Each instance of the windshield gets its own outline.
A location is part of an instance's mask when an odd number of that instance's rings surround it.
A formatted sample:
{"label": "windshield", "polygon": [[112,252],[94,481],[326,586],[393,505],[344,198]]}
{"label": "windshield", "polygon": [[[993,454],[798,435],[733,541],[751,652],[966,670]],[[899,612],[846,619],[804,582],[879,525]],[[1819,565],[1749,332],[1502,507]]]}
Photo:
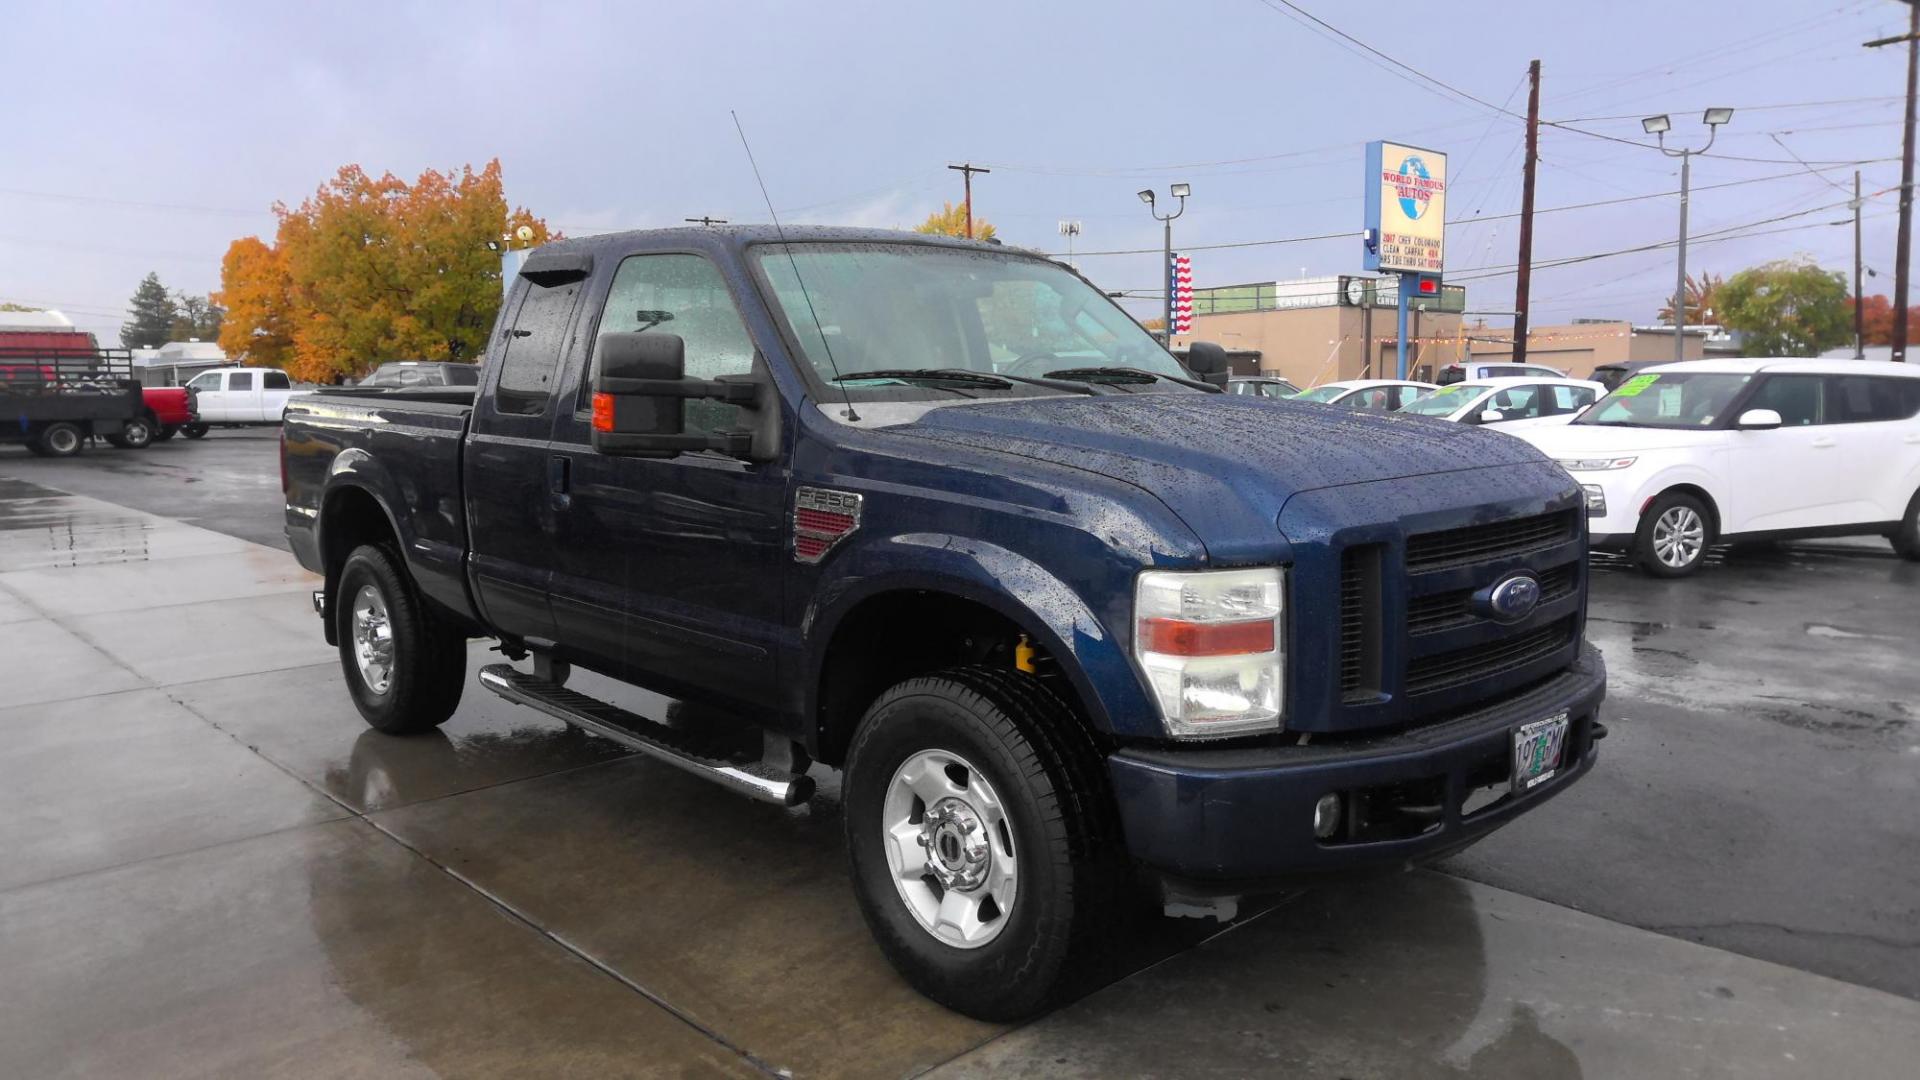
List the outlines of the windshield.
{"label": "windshield", "polygon": [[[994,375],[1040,379],[1058,371],[1083,379],[1086,369],[1124,368],[1187,379],[1193,378],[1141,326],[1080,278],[1055,264],[1015,254],[911,245],[807,243],[757,248],[757,263],[773,290],[775,305],[817,376],[863,396],[899,399],[1056,394],[1063,390],[992,379]],[[910,371],[942,372],[938,379],[915,380]],[[1176,384],[1158,380],[1153,388],[1189,392]],[[872,379],[849,378],[863,372],[888,372]],[[969,371],[984,377],[970,381],[952,376]]]}
{"label": "windshield", "polygon": [[1695,373],[1647,373],[1630,377],[1573,423],[1586,425],[1671,428],[1697,428],[1712,426],[1751,380],[1752,375]]}
{"label": "windshield", "polygon": [[1293,400],[1319,402],[1326,403],[1351,392],[1353,388],[1332,384],[1328,384],[1308,390],[1296,395]]}
{"label": "windshield", "polygon": [[1447,416],[1470,403],[1489,389],[1486,385],[1460,383],[1420,399],[1397,410],[1402,413],[1432,416]]}

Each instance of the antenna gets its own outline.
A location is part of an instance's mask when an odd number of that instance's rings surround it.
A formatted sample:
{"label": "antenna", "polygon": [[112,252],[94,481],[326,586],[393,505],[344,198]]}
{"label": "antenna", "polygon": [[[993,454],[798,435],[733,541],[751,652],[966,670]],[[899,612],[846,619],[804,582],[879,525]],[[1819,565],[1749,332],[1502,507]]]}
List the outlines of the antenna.
{"label": "antenna", "polygon": [[776,231],[777,236],[787,256],[811,318],[815,325],[834,376],[834,384],[842,390],[846,408],[844,415],[847,420],[856,422],[860,420],[851,398],[849,389],[839,381],[840,373],[829,342],[798,267],[792,248],[785,239],[783,230],[736,112],[729,110],[733,120]]}

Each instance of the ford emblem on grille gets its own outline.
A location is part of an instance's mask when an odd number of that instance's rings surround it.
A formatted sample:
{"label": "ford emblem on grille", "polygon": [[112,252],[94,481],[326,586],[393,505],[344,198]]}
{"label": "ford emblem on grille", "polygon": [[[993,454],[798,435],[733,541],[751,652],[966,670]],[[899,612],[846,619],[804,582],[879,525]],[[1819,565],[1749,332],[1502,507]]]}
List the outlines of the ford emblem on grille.
{"label": "ford emblem on grille", "polygon": [[1535,609],[1541,597],[1540,581],[1530,573],[1520,572],[1504,577],[1486,589],[1476,593],[1473,598],[1473,607],[1482,615],[1500,622],[1511,623],[1523,619]]}

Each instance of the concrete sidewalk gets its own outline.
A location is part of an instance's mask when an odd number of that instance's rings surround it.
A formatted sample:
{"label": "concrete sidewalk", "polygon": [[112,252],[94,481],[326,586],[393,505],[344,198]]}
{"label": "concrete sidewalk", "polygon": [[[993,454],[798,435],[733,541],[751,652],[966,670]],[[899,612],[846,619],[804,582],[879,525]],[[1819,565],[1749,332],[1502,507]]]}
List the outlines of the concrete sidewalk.
{"label": "concrete sidewalk", "polygon": [[[1168,923],[1119,950],[1115,983],[1051,1017],[1012,1031],[947,1014],[898,982],[868,939],[845,880],[835,785],[792,812],[750,803],[474,690],[438,734],[401,740],[370,732],[352,709],[304,594],[314,585],[284,553],[176,522],[0,477],[0,958],[0,1076],[675,1075],[904,1076],[935,1069],[960,1075],[1907,1076],[1920,1056],[1920,1004],[1432,873],[1313,892],[1214,937],[1207,924]],[[581,676],[581,686],[660,719],[681,714],[679,704]]]}

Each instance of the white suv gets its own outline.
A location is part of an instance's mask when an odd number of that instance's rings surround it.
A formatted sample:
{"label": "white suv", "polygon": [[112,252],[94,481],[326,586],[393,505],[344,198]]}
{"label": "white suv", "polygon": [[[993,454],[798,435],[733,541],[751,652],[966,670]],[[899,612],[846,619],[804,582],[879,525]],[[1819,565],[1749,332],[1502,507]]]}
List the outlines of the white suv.
{"label": "white suv", "polygon": [[1852,360],[1755,359],[1697,361],[1662,365],[1637,373],[1569,425],[1514,432],[1560,462],[1586,490],[1592,547],[1627,550],[1648,573],[1675,578],[1697,570],[1709,545],[1725,541],[1847,535],[1888,535],[1900,556],[1920,562],[1920,371],[1910,365]]}

